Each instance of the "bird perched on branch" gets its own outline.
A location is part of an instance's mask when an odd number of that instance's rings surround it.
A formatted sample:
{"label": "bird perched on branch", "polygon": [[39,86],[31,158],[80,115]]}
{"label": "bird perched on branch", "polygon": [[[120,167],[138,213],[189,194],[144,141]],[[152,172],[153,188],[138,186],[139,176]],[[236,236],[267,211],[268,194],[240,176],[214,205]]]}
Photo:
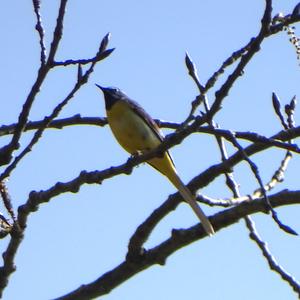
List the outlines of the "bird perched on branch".
{"label": "bird perched on branch", "polygon": [[[109,125],[118,143],[128,152],[133,155],[139,153],[144,153],[147,151],[157,148],[162,142],[164,138],[162,133],[156,123],[149,115],[139,104],[132,100],[118,88],[105,87],[95,84],[104,94],[107,117]],[[201,222],[207,234],[212,235],[214,234],[214,230],[210,222],[201,209],[190,191],[184,184],[178,175],[172,159],[168,151],[165,151],[162,156],[154,157],[146,162],[168,178],[173,185],[177,188],[183,198],[191,207]]]}

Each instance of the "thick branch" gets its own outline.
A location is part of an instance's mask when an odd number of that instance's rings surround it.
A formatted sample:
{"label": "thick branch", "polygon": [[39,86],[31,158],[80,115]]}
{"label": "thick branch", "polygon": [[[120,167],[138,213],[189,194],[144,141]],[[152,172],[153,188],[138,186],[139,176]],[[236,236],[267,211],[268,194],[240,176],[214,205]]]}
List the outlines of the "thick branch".
{"label": "thick branch", "polygon": [[[126,260],[114,269],[106,273],[93,282],[82,286],[70,293],[55,300],[91,299],[97,297],[107,294],[113,289],[129,279],[136,274],[154,265],[163,265],[168,257],[180,249],[200,239],[203,239],[206,235],[201,225],[196,225],[190,228],[178,230],[173,230],[172,236],[157,246],[147,251],[142,255],[133,260]],[[216,231],[218,231],[237,222],[248,215],[260,212],[265,212],[265,204],[263,199],[256,201],[245,202],[236,207],[228,209],[214,215],[210,219]],[[273,207],[297,204],[300,204],[300,191],[283,191],[269,197],[270,201]]]}

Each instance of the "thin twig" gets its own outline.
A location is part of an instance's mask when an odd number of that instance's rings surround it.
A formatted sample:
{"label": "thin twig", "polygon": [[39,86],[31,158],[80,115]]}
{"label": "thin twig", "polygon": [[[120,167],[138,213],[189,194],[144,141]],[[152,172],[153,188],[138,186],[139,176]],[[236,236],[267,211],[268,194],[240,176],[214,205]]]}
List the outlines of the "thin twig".
{"label": "thin twig", "polygon": [[42,63],[39,69],[37,78],[31,89],[27,98],[24,104],[21,112],[19,116],[17,125],[13,136],[9,144],[5,146],[0,149],[0,165],[8,164],[12,158],[12,154],[15,150],[19,148],[19,142],[22,134],[27,123],[29,114],[34,101],[36,98],[36,96],[40,90],[40,88],[46,77],[50,69],[60,41],[62,34],[62,30],[65,11],[67,0],[61,0],[58,16],[53,39],[51,44],[50,51],[47,63],[44,66]]}
{"label": "thin twig", "polygon": [[223,101],[228,94],[229,91],[236,80],[240,77],[244,70],[247,65],[255,54],[260,50],[260,46],[263,41],[268,35],[271,22],[272,4],[272,0],[266,0],[266,6],[264,14],[261,23],[262,25],[259,34],[254,38],[250,44],[247,52],[241,57],[240,61],[234,71],[230,74],[225,82],[221,87],[215,94],[215,99],[207,116],[210,120],[220,109]]}
{"label": "thin twig", "polygon": [[[84,75],[80,78],[81,80],[76,82],[73,88],[63,101],[57,105],[49,116],[46,116],[42,122],[41,126],[35,133],[33,137],[30,142],[18,156],[16,156],[12,163],[4,170],[0,177],[0,182],[4,179],[9,176],[13,169],[15,169],[17,165],[25,156],[25,155],[31,151],[33,146],[37,143],[42,136],[43,133],[51,121],[58,116],[61,111],[69,102],[73,98],[75,94],[83,85],[87,83],[90,75],[93,71],[96,64],[99,60],[95,59]],[[96,56],[97,57],[101,56],[101,49],[102,41],[99,48],[99,51]]]}
{"label": "thin twig", "polygon": [[281,278],[287,282],[298,295],[299,298],[300,296],[300,283],[279,264],[268,248],[268,247],[267,243],[262,240],[256,230],[255,225],[249,216],[248,216],[244,219],[246,220],[246,224],[250,232],[249,236],[259,247],[263,255],[266,259],[269,265],[270,269],[274,271],[281,276]]}
{"label": "thin twig", "polygon": [[[228,207],[239,204],[246,201],[252,201],[257,199],[263,197],[263,194],[261,188],[256,189],[252,194],[238,197],[238,198],[232,197],[234,198],[222,199],[213,199],[210,197],[203,195],[199,197],[198,201],[206,204],[211,206],[215,206]],[[283,181],[285,171],[286,171],[289,162],[292,157],[291,153],[287,152],[281,163],[279,167],[275,172],[271,179],[264,187],[265,191],[270,191],[279,183]]]}
{"label": "thin twig", "polygon": [[33,0],[33,4],[34,10],[36,16],[37,22],[36,27],[35,27],[39,35],[40,41],[40,46],[41,50],[40,51],[40,56],[41,64],[43,67],[46,63],[46,49],[44,39],[44,30],[40,13],[40,7],[41,1],[39,0]]}
{"label": "thin twig", "polygon": [[53,66],[64,66],[64,67],[72,65],[84,65],[92,63],[96,61],[98,62],[104,59],[110,55],[114,50],[116,48],[111,48],[113,49],[108,49],[104,51],[92,58],[88,59],[83,59],[75,60],[69,59],[65,61],[57,61],[53,62]]}
{"label": "thin twig", "polygon": [[[8,192],[7,185],[6,187],[5,181],[0,181],[0,194],[3,201],[5,207],[7,211],[10,215],[14,223],[16,223],[17,220],[16,217],[12,204],[11,198]],[[7,225],[10,226],[9,222],[7,220]],[[3,221],[3,217],[1,217],[2,222]],[[2,213],[1,215],[3,216]],[[5,218],[4,220],[6,220]]]}
{"label": "thin twig", "polygon": [[250,159],[244,150],[244,149],[238,142],[233,135],[231,141],[233,145],[237,148],[244,157],[244,159],[249,165],[259,185],[264,198],[268,209],[271,213],[273,219],[279,227],[280,228],[286,232],[294,235],[298,235],[297,234],[293,229],[288,226],[284,224],[279,220],[277,212],[273,209],[269,201],[263,182],[259,173],[259,170],[255,163]]}
{"label": "thin twig", "polygon": [[274,110],[280,121],[282,125],[285,130],[289,129],[289,127],[287,123],[286,122],[281,110],[281,103],[279,98],[275,92],[272,93],[272,98],[273,106]]}
{"label": "thin twig", "polygon": [[[14,212],[10,195],[9,195],[7,187],[5,181],[1,181],[3,182],[0,182],[0,194],[3,201],[4,205],[6,209],[10,215],[13,221],[16,222],[16,217]],[[1,212],[0,214],[0,218],[3,224],[3,222],[4,222],[6,226],[11,227],[10,223],[8,221]],[[1,223],[1,227],[3,227],[2,225]]]}

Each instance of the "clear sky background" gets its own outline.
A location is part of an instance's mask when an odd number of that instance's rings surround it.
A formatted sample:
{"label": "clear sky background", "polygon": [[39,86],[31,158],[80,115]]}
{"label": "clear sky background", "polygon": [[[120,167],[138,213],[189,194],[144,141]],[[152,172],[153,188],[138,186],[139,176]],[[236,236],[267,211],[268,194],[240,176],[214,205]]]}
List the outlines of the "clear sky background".
{"label": "clear sky background", "polygon": [[[94,85],[117,86],[139,102],[155,118],[177,122],[184,120],[197,93],[197,89],[187,74],[184,62],[185,51],[189,52],[197,66],[203,84],[231,53],[239,49],[258,33],[264,6],[264,0],[246,1],[231,0],[227,1],[157,1],[123,1],[69,0],[62,41],[56,59],[61,60],[93,57],[103,36],[110,31],[112,35],[110,46],[117,48],[109,58],[98,64],[90,80],[58,117],[68,117],[79,113],[83,116],[105,116],[103,98]],[[49,299],[60,296],[84,283],[91,282],[123,261],[129,239],[137,226],[175,190],[165,178],[146,165],[141,165],[129,176],[118,176],[100,185],[84,185],[78,194],[65,194],[52,200],[30,216],[25,238],[16,258],[17,271],[11,278],[3,299]],[[108,300],[127,299],[208,299],[212,300],[297,299],[289,286],[270,270],[256,245],[248,237],[248,232],[242,220],[237,224],[221,231],[213,237],[199,241],[179,251],[169,258],[165,267],[155,266],[139,274],[103,298]],[[75,126],[59,130],[47,130],[41,141],[23,161],[10,178],[9,189],[15,208],[26,201],[30,190],[48,189],[58,181],[68,181],[77,176],[81,170],[99,170],[125,162],[128,156],[114,140],[108,127]],[[247,67],[224,102],[223,109],[215,118],[222,128],[235,130],[254,131],[269,136],[282,129],[272,109],[271,94],[275,90],[284,104],[300,92],[299,62],[286,34],[282,33],[265,40],[261,50]],[[39,47],[31,1],[11,1],[0,1],[1,70],[0,79],[1,95],[0,124],[15,123],[36,76],[39,63]],[[185,182],[211,165],[221,161],[214,138],[200,135],[189,138],[172,150],[178,171]],[[280,263],[300,280],[299,237],[293,237],[281,232],[268,215],[253,215],[259,231]],[[76,67],[55,69],[42,87],[30,115],[30,120],[40,120],[63,99],[76,80]],[[152,246],[169,236],[171,229],[188,227],[197,221],[191,210],[184,203],[155,230],[146,246]],[[265,154],[255,155],[253,159],[259,167],[263,181],[268,181],[284,156],[284,151],[270,150]],[[59,1],[42,1],[42,17],[45,28],[48,48],[52,37]],[[247,165],[243,163],[234,173],[244,195],[259,187]],[[274,190],[299,188],[299,158],[295,156],[286,174],[285,181]],[[277,209],[281,219],[300,233],[299,206]],[[221,177],[201,192],[211,197],[224,198],[232,196],[223,183],[225,178]],[[279,12],[291,13],[297,1],[274,1],[274,15]],[[25,147],[33,133],[26,133],[21,143]],[[0,251],[6,248],[7,240],[0,240]],[[205,207],[206,214],[211,214],[217,210]],[[9,138],[1,138],[0,145],[4,145]],[[228,77],[226,72],[217,87]],[[213,101],[213,93],[209,93],[209,99]],[[296,122],[300,119],[297,109]],[[296,32],[300,35],[299,25]]]}

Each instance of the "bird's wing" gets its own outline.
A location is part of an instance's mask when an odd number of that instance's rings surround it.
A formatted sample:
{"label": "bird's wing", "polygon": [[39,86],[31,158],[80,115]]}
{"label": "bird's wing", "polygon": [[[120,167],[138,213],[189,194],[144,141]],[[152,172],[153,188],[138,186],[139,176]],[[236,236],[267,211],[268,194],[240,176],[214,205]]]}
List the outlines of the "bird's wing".
{"label": "bird's wing", "polygon": [[[161,142],[164,140],[164,136],[162,132],[156,123],[152,118],[138,103],[133,100],[126,99],[126,100],[129,104],[129,105],[132,109],[141,119],[145,121],[145,122]],[[174,166],[174,164],[173,159],[168,151],[166,151],[167,154],[170,158]]]}
{"label": "bird's wing", "polygon": [[145,121],[148,126],[150,127],[154,134],[158,137],[160,141],[163,141],[164,137],[163,134],[156,123],[148,113],[136,102],[130,99],[130,100],[131,101],[127,100],[135,113],[140,116],[141,119]]}

